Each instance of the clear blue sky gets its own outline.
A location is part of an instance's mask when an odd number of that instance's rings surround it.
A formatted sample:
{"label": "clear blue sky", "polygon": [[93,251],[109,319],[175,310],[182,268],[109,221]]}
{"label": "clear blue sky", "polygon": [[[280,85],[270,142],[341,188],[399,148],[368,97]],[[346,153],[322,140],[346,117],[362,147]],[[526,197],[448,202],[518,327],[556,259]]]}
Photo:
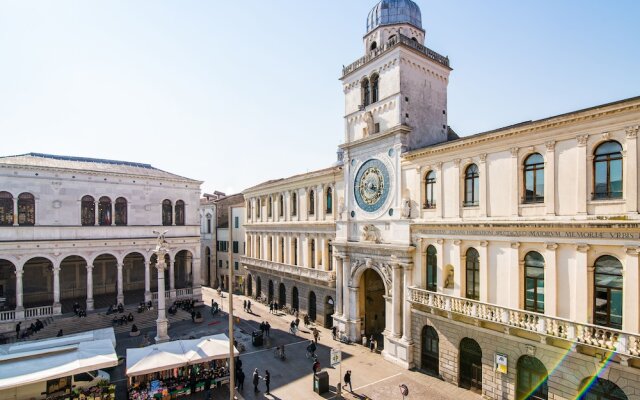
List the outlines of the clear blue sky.
{"label": "clear blue sky", "polygon": [[[0,131],[2,155],[36,152],[117,159],[150,163],[159,168],[204,181],[203,190],[239,191],[260,182],[324,167],[334,162],[337,145],[343,141],[343,97],[339,77],[342,65],[360,58],[367,14],[375,0],[269,1],[163,1],[159,0],[117,1],[0,1]],[[640,2],[630,0],[608,1],[566,1],[419,0],[428,47],[451,58],[452,71],[448,96],[449,124],[463,136],[531,119],[536,119],[640,95]]]}

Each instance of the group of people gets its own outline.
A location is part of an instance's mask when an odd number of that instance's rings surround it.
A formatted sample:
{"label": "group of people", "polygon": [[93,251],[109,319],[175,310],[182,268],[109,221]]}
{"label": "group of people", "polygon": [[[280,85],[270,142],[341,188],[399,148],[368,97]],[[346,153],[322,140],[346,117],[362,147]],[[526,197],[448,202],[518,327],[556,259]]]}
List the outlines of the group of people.
{"label": "group of people", "polygon": [[40,319],[37,319],[35,323],[32,322],[29,327],[22,331],[21,325],[20,321],[16,326],[16,339],[24,339],[39,331],[44,328],[44,325]]}
{"label": "group of people", "polygon": [[249,300],[244,300],[243,303],[243,307],[245,312],[252,313],[251,306],[251,301]]}
{"label": "group of people", "polygon": [[144,302],[140,302],[138,306],[138,313],[141,313],[147,310],[153,310],[153,305],[152,301]]}
{"label": "group of people", "polygon": [[273,302],[269,303],[269,312],[273,314],[276,314],[279,309],[279,306],[277,302],[275,301],[271,301]]}
{"label": "group of people", "polygon": [[193,308],[191,311],[191,316],[192,322],[196,323],[196,318],[199,322],[200,321],[202,320],[202,316],[200,312],[201,311],[197,311],[197,313]]}
{"label": "group of people", "polygon": [[117,305],[110,305],[106,313],[106,315],[109,315],[115,313],[124,313],[124,307],[122,303],[117,303]]}
{"label": "group of people", "polygon": [[120,316],[122,317],[117,317],[117,316],[112,319],[112,323],[121,326],[124,324],[128,324],[128,322],[132,322],[134,321],[134,317],[131,312],[126,316],[124,315]]}
{"label": "group of people", "polygon": [[271,326],[268,321],[265,321],[260,323],[260,329],[263,335],[264,335],[267,337],[271,336],[270,335],[270,332]]}
{"label": "group of people", "polygon": [[260,377],[258,368],[255,368],[254,372],[253,373],[252,381],[254,386],[254,392],[259,392],[258,386],[261,379],[264,380],[266,387],[266,395],[270,395],[270,374],[268,370],[265,370],[265,375]]}
{"label": "group of people", "polygon": [[73,307],[74,314],[79,317],[86,317],[86,310],[81,307],[78,302],[74,302]]}

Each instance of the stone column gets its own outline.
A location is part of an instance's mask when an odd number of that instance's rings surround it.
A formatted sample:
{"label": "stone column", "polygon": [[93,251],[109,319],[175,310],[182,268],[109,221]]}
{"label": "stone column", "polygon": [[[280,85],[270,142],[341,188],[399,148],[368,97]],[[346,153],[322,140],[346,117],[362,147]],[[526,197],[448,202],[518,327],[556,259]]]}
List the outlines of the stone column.
{"label": "stone column", "polygon": [[87,275],[86,273],[86,283],[87,287],[86,291],[87,295],[86,304],[86,311],[90,311],[94,310],[93,286],[93,271],[94,267],[91,263],[86,266]]}
{"label": "stone column", "polygon": [[95,218],[94,225],[99,225],[99,203],[97,200],[94,204],[94,212]]}
{"label": "stone column", "polygon": [[150,278],[151,280],[150,271],[150,262],[149,260],[145,260],[145,291],[144,295],[145,299],[145,303],[152,300],[152,296],[150,288]]}
{"label": "stone column", "polygon": [[343,288],[343,258],[339,256],[335,256],[336,271],[336,287],[335,316],[339,317],[344,314],[343,307],[342,297],[343,293],[342,294]]}
{"label": "stone column", "polygon": [[571,309],[571,319],[580,323],[591,323],[592,317],[591,308],[592,298],[589,294],[593,285],[588,283],[593,281],[593,267],[588,265],[588,254],[589,246],[586,244],[576,244],[576,260],[573,272],[570,276],[573,280],[573,286],[576,293],[572,296]]}
{"label": "stone column", "polygon": [[[442,293],[444,287],[444,283],[446,278],[446,272],[444,269],[444,239],[437,239],[434,245],[436,249],[437,257],[437,275],[438,273],[437,282],[437,287],[438,291]],[[424,271],[426,276],[426,265],[421,270]],[[426,277],[425,278],[425,288],[426,286]],[[425,250],[423,248],[423,253]]]}
{"label": "stone column", "polygon": [[557,272],[557,252],[558,244],[554,243],[545,243],[545,253],[544,260],[545,258],[544,278],[545,276],[544,285],[544,301],[545,315],[556,317],[557,315],[557,281],[558,277]]}
{"label": "stone column", "polygon": [[359,298],[358,294],[359,286],[353,287],[348,287],[349,297],[349,313],[348,326],[351,327],[348,333],[350,339],[358,343],[361,339],[361,320],[359,317]]}
{"label": "stone column", "polygon": [[343,259],[343,267],[342,271],[343,273],[342,288],[343,316],[346,321],[352,318],[352,314],[349,314],[350,306],[349,290],[351,269],[350,261],[351,261],[349,256],[345,256]]}
{"label": "stone column", "polygon": [[465,280],[463,275],[465,267],[466,257],[461,254],[461,240],[457,239],[453,241],[453,266],[454,274],[453,291],[453,295],[459,297],[465,297]]}
{"label": "stone column", "polygon": [[[202,285],[201,278],[200,258],[192,258],[192,266],[191,270],[192,274],[192,292],[194,296],[199,298],[201,294],[201,289]],[[235,265],[229,267],[231,268],[235,268]]]}
{"label": "stone column", "polygon": [[480,217],[486,217],[489,215],[488,208],[489,198],[489,194],[487,189],[488,183],[487,169],[486,165],[486,161],[487,153],[483,154],[480,154],[479,173],[480,184],[479,187],[479,201]]}
{"label": "stone column", "polygon": [[13,197],[13,226],[19,226],[18,217],[18,199],[17,197]]}
{"label": "stone column", "polygon": [[330,262],[329,261],[329,256],[327,239],[328,238],[324,237],[321,239],[322,249],[322,263],[323,269],[324,271],[328,271]]}
{"label": "stone column", "polygon": [[587,165],[587,147],[588,135],[579,135],[577,138],[577,154],[576,161],[577,159],[576,171],[577,177],[576,210],[576,214],[586,216],[587,212],[587,201],[588,197],[587,186],[587,170],[591,167]]}
{"label": "stone column", "polygon": [[168,333],[168,321],[166,317],[165,306],[166,308],[164,273],[166,267],[165,260],[165,253],[161,251],[156,252],[157,260],[156,267],[158,271],[158,302],[157,306],[158,310],[158,319],[156,320],[157,328],[157,335],[155,338],[156,343],[165,342],[170,340]]}
{"label": "stone column", "polygon": [[411,332],[411,305],[410,300],[409,289],[413,284],[413,264],[409,263],[404,265],[403,271],[404,283],[403,281],[404,291],[403,324],[403,331],[402,340],[408,343],[413,343]]}
{"label": "stone column", "polygon": [[392,325],[392,334],[394,338],[400,338],[402,334],[402,294],[403,290],[402,285],[402,267],[398,263],[392,264],[393,275],[392,282],[392,308],[393,312]]}
{"label": "stone column", "polygon": [[[173,298],[172,299],[176,297],[175,284],[175,255],[174,257],[170,259],[169,270],[169,280],[170,298]],[[227,289],[229,290],[228,286]]]}
{"label": "stone column", "polygon": [[[460,185],[464,178],[461,175],[460,167],[461,159],[453,159],[454,167],[454,175],[456,178],[454,181],[454,196],[453,201],[455,205],[454,209],[454,213],[453,218],[460,218],[461,212],[460,212],[462,205],[461,190]],[[440,207],[444,207],[444,204],[441,204]]]}
{"label": "stone column", "polygon": [[636,333],[640,332],[640,324],[638,306],[640,303],[639,289],[640,281],[639,261],[638,259],[639,247],[632,246],[626,248],[626,260],[623,269],[623,331]]}
{"label": "stone column", "polygon": [[124,304],[123,283],[123,269],[124,265],[122,262],[118,262],[117,265],[117,302],[120,303]]}
{"label": "stone column", "polygon": [[555,176],[555,141],[552,140],[545,142],[546,151],[544,177],[544,192],[546,207],[546,214],[550,216],[555,216],[555,195],[556,191]]}
{"label": "stone column", "polygon": [[322,184],[318,186],[319,197],[318,195],[318,205],[319,207],[317,211],[318,218],[317,219],[321,220],[325,220],[326,207],[325,186],[326,185]]}
{"label": "stone column", "polygon": [[304,253],[303,251],[304,247],[303,242],[305,241],[303,236],[300,236],[297,241],[298,251],[298,256],[297,254],[298,261],[297,265],[300,266],[305,266],[304,257]]}
{"label": "stone column", "polygon": [[626,203],[626,211],[630,214],[636,214],[638,211],[638,174],[637,137],[640,126],[634,126],[626,129],[626,137],[625,156],[623,172],[625,176],[624,188]]}
{"label": "stone column", "polygon": [[479,254],[480,272],[479,271],[480,278],[480,289],[479,300],[482,302],[488,302],[489,285],[490,281],[489,274],[490,267],[488,259],[488,249],[489,241],[481,241],[477,250]]}
{"label": "stone column", "polygon": [[[24,315],[23,296],[23,277],[24,273],[23,266],[17,267],[15,272],[16,276],[16,313],[20,312]],[[16,319],[18,319],[17,317],[16,315]]]}
{"label": "stone column", "polygon": [[519,171],[522,169],[518,162],[518,157],[519,147],[514,147],[510,149],[511,157],[511,167],[510,165],[511,172],[511,176],[510,205],[510,212],[512,217],[517,217],[519,214],[519,210],[520,198],[519,200],[520,186]]}
{"label": "stone column", "polygon": [[60,270],[60,266],[58,261],[56,261],[53,266],[53,287],[54,291],[53,314],[61,314],[60,291],[60,281],[59,276]]}

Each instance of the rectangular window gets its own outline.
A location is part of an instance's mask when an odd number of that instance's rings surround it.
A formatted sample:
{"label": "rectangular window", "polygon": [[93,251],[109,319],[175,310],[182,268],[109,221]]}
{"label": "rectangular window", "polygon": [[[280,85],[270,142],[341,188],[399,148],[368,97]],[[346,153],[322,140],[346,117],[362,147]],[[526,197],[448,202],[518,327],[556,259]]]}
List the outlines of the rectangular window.
{"label": "rectangular window", "polygon": [[237,217],[234,217],[234,228],[239,228],[239,217],[235,216]]}
{"label": "rectangular window", "polygon": [[218,260],[218,268],[222,268],[222,260]]}
{"label": "rectangular window", "polygon": [[225,262],[226,268],[229,268],[229,262],[227,259]]}
{"label": "rectangular window", "polygon": [[239,242],[237,241],[233,241],[233,253],[237,254],[239,251]]}
{"label": "rectangular window", "polygon": [[237,270],[238,270],[239,266],[238,262],[234,262],[234,269]]}

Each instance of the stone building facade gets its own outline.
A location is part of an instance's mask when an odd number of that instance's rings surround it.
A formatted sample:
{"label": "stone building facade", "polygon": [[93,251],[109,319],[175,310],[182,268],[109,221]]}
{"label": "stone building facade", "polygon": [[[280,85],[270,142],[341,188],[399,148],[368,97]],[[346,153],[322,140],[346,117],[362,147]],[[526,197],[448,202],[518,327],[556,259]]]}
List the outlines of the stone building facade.
{"label": "stone building facade", "polygon": [[169,297],[192,296],[197,298],[201,295],[200,260],[200,233],[198,217],[198,207],[201,182],[159,170],[147,164],[108,160],[31,153],[0,158],[0,296],[2,300],[1,323],[69,312],[75,301],[88,310],[107,306],[116,302],[131,303],[153,299],[157,286],[154,250],[158,232],[168,231],[166,237],[171,249],[167,262],[166,280]]}
{"label": "stone building facade", "polygon": [[[640,224],[638,186],[638,133],[640,125],[640,98],[633,98],[460,138],[447,122],[447,86],[451,69],[449,59],[426,47],[419,6],[409,0],[381,0],[368,14],[363,56],[343,68],[341,79],[345,96],[345,138],[340,146],[342,163],[335,167],[259,185],[247,190],[247,242],[251,252],[242,260],[249,272],[262,281],[258,295],[264,292],[264,279],[285,284],[287,297],[292,284],[299,285],[311,276],[316,281],[307,287],[335,286],[332,321],[343,334],[358,342],[364,336],[375,339],[384,357],[407,368],[414,368],[495,399],[571,399],[585,395],[605,399],[640,399],[640,266]],[[329,214],[290,216],[292,194],[303,207],[309,207],[308,193],[323,193],[331,186],[337,207]],[[331,267],[323,256],[309,256],[310,243],[320,243],[331,239]]]}

